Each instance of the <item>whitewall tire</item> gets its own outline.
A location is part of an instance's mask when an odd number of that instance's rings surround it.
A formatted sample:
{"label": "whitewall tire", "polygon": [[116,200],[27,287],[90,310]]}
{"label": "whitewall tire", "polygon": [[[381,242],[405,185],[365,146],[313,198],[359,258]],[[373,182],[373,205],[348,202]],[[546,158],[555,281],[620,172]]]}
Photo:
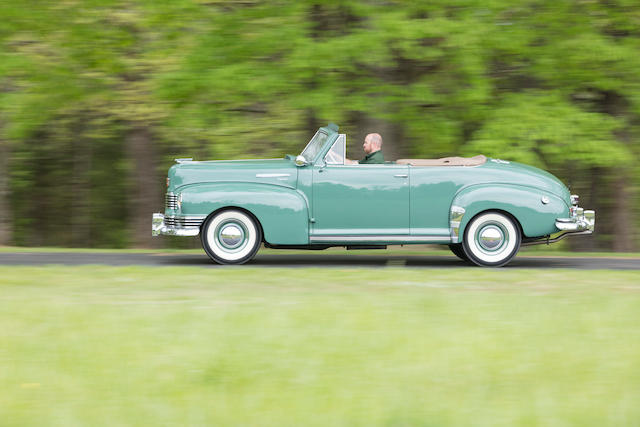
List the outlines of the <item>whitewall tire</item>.
{"label": "whitewall tire", "polygon": [[516,255],[519,249],[521,241],[521,235],[519,225],[511,218],[503,213],[495,212],[486,212],[480,214],[473,218],[467,226],[464,233],[463,245],[464,251],[469,260],[478,265],[483,266],[498,267],[506,264]]}
{"label": "whitewall tire", "polygon": [[211,216],[204,225],[200,234],[203,247],[208,256],[214,261],[220,264],[242,264],[252,259],[257,252],[262,240],[262,235],[260,227],[250,215],[242,211],[229,209],[219,212]]}

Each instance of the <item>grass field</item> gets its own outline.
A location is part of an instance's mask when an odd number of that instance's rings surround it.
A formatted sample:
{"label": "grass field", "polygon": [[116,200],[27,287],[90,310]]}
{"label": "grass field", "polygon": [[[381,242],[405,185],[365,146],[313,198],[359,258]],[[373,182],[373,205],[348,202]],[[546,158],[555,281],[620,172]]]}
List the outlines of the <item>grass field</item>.
{"label": "grass field", "polygon": [[228,425],[395,426],[409,425],[430,426],[636,426],[640,420],[640,272],[615,271],[450,269],[345,269],[167,268],[90,266],[86,267],[0,267],[0,426]]}
{"label": "grass field", "polygon": [[[329,255],[347,255],[351,254],[364,255],[393,256],[453,256],[450,250],[444,245],[407,245],[403,246],[393,245],[384,250],[348,250],[342,247],[335,247],[324,250],[289,250],[261,248],[257,254],[261,255],[265,254],[276,255],[297,254],[318,256]],[[154,250],[144,249],[99,249],[77,248],[47,247],[24,247],[0,246],[0,254],[9,252],[16,253],[50,252],[55,253],[147,253],[176,254],[204,254],[203,248],[199,247],[192,249],[158,249]],[[518,256],[526,257],[531,256],[595,257],[620,258],[640,258],[640,253],[634,252],[579,252],[562,249],[565,247],[554,243],[553,245],[538,245],[523,247],[519,251]]]}

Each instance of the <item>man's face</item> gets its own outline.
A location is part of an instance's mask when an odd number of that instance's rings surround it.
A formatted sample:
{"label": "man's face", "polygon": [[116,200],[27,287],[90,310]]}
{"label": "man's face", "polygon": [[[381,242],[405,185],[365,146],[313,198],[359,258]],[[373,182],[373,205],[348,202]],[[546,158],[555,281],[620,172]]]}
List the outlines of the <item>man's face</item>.
{"label": "man's face", "polygon": [[363,152],[364,150],[365,154],[369,154],[374,151],[374,146],[371,141],[371,137],[367,136],[363,144]]}

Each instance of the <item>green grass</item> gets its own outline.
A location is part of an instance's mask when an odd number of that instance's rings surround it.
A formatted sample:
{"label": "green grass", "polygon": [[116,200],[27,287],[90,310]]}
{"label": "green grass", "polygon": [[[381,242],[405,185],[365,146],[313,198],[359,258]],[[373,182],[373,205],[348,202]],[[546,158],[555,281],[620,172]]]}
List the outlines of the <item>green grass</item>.
{"label": "green grass", "polygon": [[403,425],[544,426],[628,426],[640,424],[640,272],[617,271],[450,269],[342,269],[168,268],[87,266],[83,267],[0,267],[0,424],[4,426],[225,425],[397,426]]}

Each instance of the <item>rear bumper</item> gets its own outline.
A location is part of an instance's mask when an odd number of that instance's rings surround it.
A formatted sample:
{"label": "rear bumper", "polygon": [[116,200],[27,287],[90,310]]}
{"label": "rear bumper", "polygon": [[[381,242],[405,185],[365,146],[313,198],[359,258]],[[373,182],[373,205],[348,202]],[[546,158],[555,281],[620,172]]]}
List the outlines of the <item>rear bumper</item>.
{"label": "rear bumper", "polygon": [[595,211],[591,210],[585,210],[582,208],[576,206],[571,208],[571,217],[567,218],[560,218],[556,219],[555,225],[560,231],[577,232],[583,232],[583,234],[589,234],[594,232],[595,228]]}
{"label": "rear bumper", "polygon": [[165,217],[162,213],[154,213],[152,217],[152,236],[164,235],[183,236],[197,236],[200,231],[200,227],[206,216],[169,216]]}

